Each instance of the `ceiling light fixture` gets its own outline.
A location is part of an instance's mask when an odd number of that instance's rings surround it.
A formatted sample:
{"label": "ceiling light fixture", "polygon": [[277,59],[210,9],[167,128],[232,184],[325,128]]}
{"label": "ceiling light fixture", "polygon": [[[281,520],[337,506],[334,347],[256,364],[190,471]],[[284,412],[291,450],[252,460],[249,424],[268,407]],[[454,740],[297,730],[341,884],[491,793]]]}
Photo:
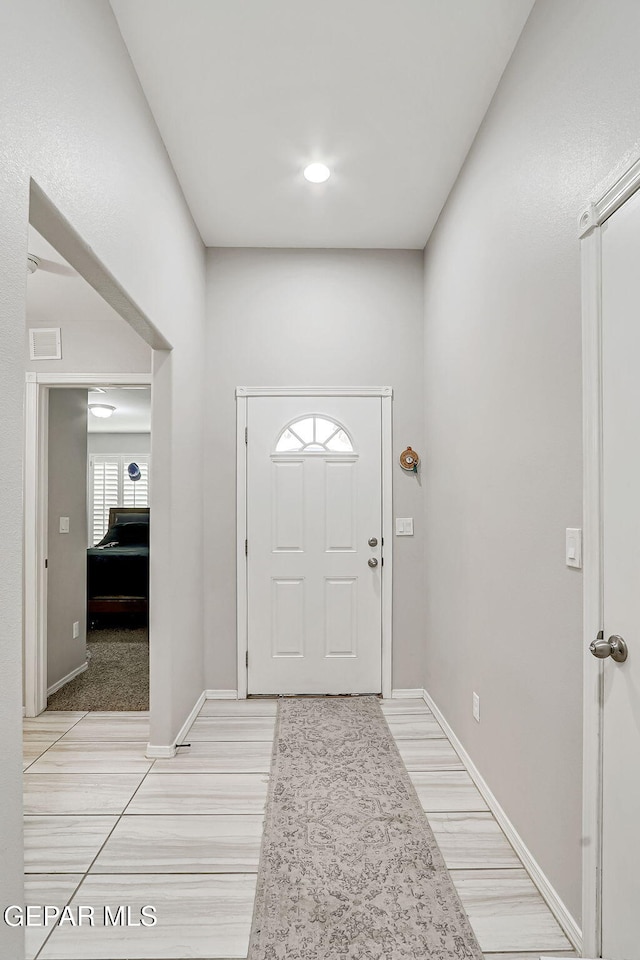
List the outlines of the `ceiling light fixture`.
{"label": "ceiling light fixture", "polygon": [[303,173],[306,180],[313,183],[323,183],[330,177],[331,173],[330,169],[325,164],[316,162],[310,164],[304,169]]}
{"label": "ceiling light fixture", "polygon": [[99,403],[101,404],[89,404],[89,411],[96,417],[103,419],[111,417],[116,410],[116,407],[112,405]]}

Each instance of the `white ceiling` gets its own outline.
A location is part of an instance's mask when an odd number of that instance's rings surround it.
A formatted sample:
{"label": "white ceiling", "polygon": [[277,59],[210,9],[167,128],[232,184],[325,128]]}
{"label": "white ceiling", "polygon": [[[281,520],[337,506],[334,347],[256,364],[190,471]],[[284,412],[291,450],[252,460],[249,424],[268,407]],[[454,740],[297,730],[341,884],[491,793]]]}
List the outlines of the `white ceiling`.
{"label": "white ceiling", "polygon": [[34,325],[45,323],[52,325],[68,321],[81,321],[88,317],[97,321],[124,323],[119,316],[106,302],[33,227],[29,225],[28,242],[28,251],[40,259],[41,267],[28,277],[27,292],[27,323]]}
{"label": "white ceiling", "polygon": [[[423,248],[454,182],[532,6],[533,0],[134,0],[110,0],[116,17],[203,240],[209,246],[253,246]],[[309,185],[300,174],[307,162],[325,161],[334,171],[326,185]]]}
{"label": "white ceiling", "polygon": [[109,419],[100,419],[90,414],[88,418],[88,433],[149,433],[151,428],[151,392],[149,387],[144,388],[130,387],[105,388],[103,393],[97,393],[89,392],[88,403],[104,403],[117,407],[114,413]]}

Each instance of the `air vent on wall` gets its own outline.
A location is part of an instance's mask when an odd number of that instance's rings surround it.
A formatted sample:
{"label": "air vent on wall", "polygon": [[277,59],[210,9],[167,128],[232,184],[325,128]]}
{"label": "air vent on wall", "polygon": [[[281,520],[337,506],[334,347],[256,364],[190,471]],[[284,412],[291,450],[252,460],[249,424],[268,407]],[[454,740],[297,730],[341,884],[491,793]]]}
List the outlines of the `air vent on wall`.
{"label": "air vent on wall", "polygon": [[29,328],[30,360],[61,360],[61,328]]}

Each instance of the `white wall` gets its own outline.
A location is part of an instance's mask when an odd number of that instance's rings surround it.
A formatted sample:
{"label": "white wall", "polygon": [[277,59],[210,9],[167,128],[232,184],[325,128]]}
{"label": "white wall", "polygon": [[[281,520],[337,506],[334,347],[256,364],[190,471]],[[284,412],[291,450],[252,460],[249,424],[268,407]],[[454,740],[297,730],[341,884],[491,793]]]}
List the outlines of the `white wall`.
{"label": "white wall", "polygon": [[[564,565],[564,527],[581,525],[581,340],[578,214],[612,172],[637,156],[640,119],[638,40],[640,33],[640,6],[634,1],[538,0],[428,247],[425,259],[425,399],[428,456],[425,464],[426,514],[426,685],[573,915],[580,916],[581,828],[581,573]],[[472,691],[481,696],[481,723],[472,720]]]}
{"label": "white wall", "polygon": [[[49,396],[48,456],[47,633],[47,688],[52,686],[86,661],[86,596],[87,570],[86,551],[88,539],[87,516],[87,391],[80,389],[52,389]],[[69,518],[69,533],[60,533],[59,523],[62,516]],[[79,621],[79,636],[73,637],[73,621]]]}
{"label": "white wall", "polygon": [[[201,407],[204,306],[203,248],[106,0],[36,0],[29,4],[3,4],[0,10],[0,88],[4,92],[0,128],[3,171],[0,181],[0,369],[1,393],[0,536],[7,562],[0,565],[0,792],[4,802],[0,833],[0,903],[22,903],[21,753],[20,746],[21,688],[21,628],[22,478],[20,468],[23,440],[25,269],[30,176],[35,180],[115,278],[175,348],[158,373],[164,402],[164,421],[172,429],[172,447],[162,458],[164,492],[170,497],[173,482],[180,491],[180,511],[173,511],[166,533],[171,542],[172,566],[158,571],[163,614],[157,634],[161,668],[152,675],[151,701],[161,707],[152,718],[152,738],[159,743],[170,742],[202,688],[202,659]],[[0,952],[6,960],[23,960],[22,931],[0,926]],[[181,467],[187,460],[194,468],[187,477]]]}
{"label": "white wall", "polygon": [[[26,366],[29,371],[71,373],[150,373],[152,350],[125,322],[115,315],[110,322],[103,316],[95,320],[89,315],[79,323],[67,318],[61,318],[60,322],[55,322],[55,317],[50,315],[46,320],[27,318],[28,326],[25,331],[26,343]],[[29,359],[28,338],[28,328],[61,326],[62,359],[58,361],[34,361]]]}
{"label": "white wall", "polygon": [[420,642],[423,626],[423,491],[419,477],[402,471],[396,459],[407,444],[424,453],[422,270],[422,254],[416,251],[367,251],[216,249],[208,252],[207,423],[205,437],[205,505],[206,673],[208,688],[236,688],[235,475],[235,387],[242,385],[391,385],[394,389],[394,509],[397,516],[415,516],[415,537],[394,539],[394,638],[393,685],[414,688],[422,670]]}
{"label": "white wall", "polygon": [[[67,265],[68,274],[47,272],[45,265],[27,278],[27,313],[25,335],[25,356],[28,369],[38,372],[91,373],[150,373],[152,349],[79,274],[74,274]],[[29,360],[29,328],[61,327],[62,359],[55,361]],[[61,257],[32,227],[29,232],[29,251],[59,264]]]}
{"label": "white wall", "polygon": [[129,454],[133,456],[149,455],[151,447],[151,433],[88,433],[88,454]]}

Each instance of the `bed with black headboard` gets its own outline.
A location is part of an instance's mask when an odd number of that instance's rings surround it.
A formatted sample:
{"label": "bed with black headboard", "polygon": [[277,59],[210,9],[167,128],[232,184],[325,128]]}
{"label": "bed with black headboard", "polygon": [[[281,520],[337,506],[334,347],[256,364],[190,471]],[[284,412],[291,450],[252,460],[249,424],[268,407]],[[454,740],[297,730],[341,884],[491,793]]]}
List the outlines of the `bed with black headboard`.
{"label": "bed with black headboard", "polygon": [[148,610],[149,582],[149,508],[129,508],[117,507],[110,509],[108,530],[101,542],[87,550],[87,595],[89,620],[101,614],[146,614]]}

